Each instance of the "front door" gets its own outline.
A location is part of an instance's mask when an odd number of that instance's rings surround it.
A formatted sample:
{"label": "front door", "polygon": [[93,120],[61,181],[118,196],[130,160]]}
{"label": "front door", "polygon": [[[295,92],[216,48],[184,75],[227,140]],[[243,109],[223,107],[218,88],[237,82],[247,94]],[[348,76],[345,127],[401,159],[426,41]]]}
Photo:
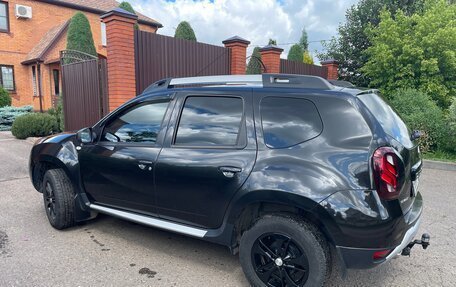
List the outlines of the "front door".
{"label": "front door", "polygon": [[226,210],[231,199],[248,177],[254,165],[256,154],[256,142],[254,134],[254,126],[252,118],[252,93],[219,93],[202,92],[197,94],[187,93],[178,94],[176,106],[172,115],[163,148],[156,164],[155,174],[156,184],[156,199],[159,216],[166,219],[207,228],[218,228],[221,224]]}
{"label": "front door", "polygon": [[83,146],[79,154],[83,184],[88,195],[97,203],[150,214],[156,214],[154,198],[154,182],[153,175],[155,162],[160,151],[165,129],[164,119],[169,104],[169,100],[157,100],[155,101],[148,101],[128,107],[112,116],[101,129],[101,134],[97,143]]}

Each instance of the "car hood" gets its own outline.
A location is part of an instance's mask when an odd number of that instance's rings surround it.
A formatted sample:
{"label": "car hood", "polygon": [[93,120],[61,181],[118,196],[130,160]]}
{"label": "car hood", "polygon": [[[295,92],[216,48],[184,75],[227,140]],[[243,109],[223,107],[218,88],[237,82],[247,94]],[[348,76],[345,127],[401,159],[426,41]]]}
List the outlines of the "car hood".
{"label": "car hood", "polygon": [[39,139],[35,144],[50,143],[61,143],[65,142],[69,140],[74,140],[76,137],[76,132],[65,132],[61,133],[44,137]]}

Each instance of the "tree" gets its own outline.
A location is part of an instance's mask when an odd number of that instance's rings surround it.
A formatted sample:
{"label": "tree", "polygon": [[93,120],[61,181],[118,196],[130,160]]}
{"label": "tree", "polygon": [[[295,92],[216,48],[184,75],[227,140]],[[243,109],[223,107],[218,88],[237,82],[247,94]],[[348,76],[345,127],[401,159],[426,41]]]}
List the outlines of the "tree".
{"label": "tree", "polygon": [[246,74],[261,74],[262,72],[261,56],[260,49],[259,47],[255,47],[249,60],[246,71]]}
{"label": "tree", "polygon": [[359,86],[367,86],[370,80],[361,73],[360,68],[366,63],[368,59],[364,52],[371,44],[365,32],[366,28],[370,26],[377,26],[380,20],[380,11],[384,8],[389,11],[394,15],[399,9],[403,10],[405,15],[411,15],[418,12],[422,12],[425,0],[361,0],[358,4],[353,6],[347,10],[345,23],[341,24],[338,29],[338,38],[334,37],[328,42],[322,43],[326,51],[318,55],[319,60],[334,59],[339,61],[339,78],[349,81]]}
{"label": "tree", "polygon": [[273,39],[269,39],[268,45],[277,45],[277,41]]}
{"label": "tree", "polygon": [[303,62],[303,53],[304,53],[302,48],[299,44],[296,44],[292,45],[288,54],[287,59],[292,61]]}
{"label": "tree", "polygon": [[299,43],[301,46],[303,50],[304,51],[308,51],[308,45],[309,47],[308,40],[308,36],[305,28],[303,28],[301,36]]}
{"label": "tree", "polygon": [[131,13],[136,14],[135,10],[133,8],[129,2],[124,1],[120,3],[118,7],[127,11]]}
{"label": "tree", "polygon": [[193,41],[197,41],[194,31],[191,26],[187,21],[181,21],[176,29],[174,37],[179,39],[183,39]]}
{"label": "tree", "polygon": [[451,97],[456,95],[456,28],[455,24],[456,5],[447,4],[445,0],[427,2],[425,11],[421,14],[416,14],[408,16],[400,10],[394,17],[389,11],[385,10],[381,13],[381,21],[377,28],[373,27],[366,31],[372,44],[363,55],[368,59],[361,70],[371,79],[371,86],[379,88],[387,96],[399,88],[414,88],[430,95],[440,108],[447,109],[451,102]]}
{"label": "tree", "polygon": [[86,53],[97,57],[97,54],[89,22],[86,16],[81,12],[77,12],[71,19],[68,29],[67,36],[67,44],[66,49],[70,50],[74,50]]}
{"label": "tree", "polygon": [[314,64],[313,58],[309,51],[305,50],[307,51],[304,51],[303,56],[303,62],[307,64]]}
{"label": "tree", "polygon": [[[129,2],[124,1],[120,3],[118,7],[127,11],[131,13],[136,15],[136,13],[135,11]],[[134,27],[135,29],[139,29],[139,27],[137,23],[135,23]]]}

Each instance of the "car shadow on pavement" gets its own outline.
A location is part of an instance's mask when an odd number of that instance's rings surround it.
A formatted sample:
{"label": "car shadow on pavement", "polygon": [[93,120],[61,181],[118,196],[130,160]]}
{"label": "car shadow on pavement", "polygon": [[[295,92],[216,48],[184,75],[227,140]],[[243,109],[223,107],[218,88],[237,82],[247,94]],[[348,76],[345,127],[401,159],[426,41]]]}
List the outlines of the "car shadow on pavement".
{"label": "car shadow on pavement", "polygon": [[[233,257],[227,247],[198,239],[138,224],[102,214],[98,214],[97,218],[84,223],[73,228],[71,230],[78,230],[87,233],[88,237],[103,251],[117,251],[116,249],[128,247],[140,251],[141,254],[153,254],[155,258],[163,258],[163,261],[169,262],[170,267],[178,263],[182,266],[190,266],[208,270],[212,273],[230,274],[232,280],[234,275],[239,283],[234,286],[248,286],[247,282],[243,275],[237,255]],[[137,265],[137,262],[144,261],[144,258],[137,258],[136,262],[127,262],[131,266]],[[112,242],[106,242],[108,238]]]}
{"label": "car shadow on pavement", "polygon": [[[102,251],[111,251],[117,248],[116,244],[109,244],[96,238],[102,234],[104,238],[114,238],[116,242],[122,242],[141,250],[143,254],[149,253],[162,257],[169,262],[180,262],[184,265],[188,265],[193,266],[198,265],[205,269],[209,269],[214,273],[234,273],[235,277],[238,282],[237,286],[248,286],[246,279],[243,276],[238,256],[233,256],[226,247],[194,238],[126,221],[102,214],[99,214],[96,219],[87,222],[74,228],[74,230],[80,230],[88,233],[92,241],[94,241]],[[397,269],[396,260],[391,261],[377,268],[369,270],[352,270],[348,271],[344,279],[342,275],[342,269],[339,262],[334,262],[332,272],[326,286],[368,286],[366,285],[378,286],[380,282],[389,282],[393,283],[396,272],[392,273],[391,270]],[[137,264],[131,261],[132,266]]]}

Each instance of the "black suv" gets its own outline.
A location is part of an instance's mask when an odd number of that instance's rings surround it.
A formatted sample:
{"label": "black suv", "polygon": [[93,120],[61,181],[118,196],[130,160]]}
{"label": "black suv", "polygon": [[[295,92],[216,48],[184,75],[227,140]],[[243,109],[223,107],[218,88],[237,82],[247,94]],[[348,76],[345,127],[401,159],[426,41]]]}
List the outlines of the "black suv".
{"label": "black suv", "polygon": [[415,242],[427,247],[429,237],[413,241],[419,225],[423,200],[417,189],[422,163],[415,133],[411,134],[402,120],[381,98],[375,90],[363,90],[311,76],[265,74],[249,76],[224,76],[166,79],[153,84],[142,93],[105,117],[92,127],[73,133],[64,133],[39,140],[31,150],[30,167],[31,179],[36,190],[43,193],[46,214],[53,228],[62,229],[92,218],[99,212],[228,246],[233,254],[239,253],[240,261],[247,278],[255,286],[319,286],[324,284],[330,272],[332,260],[339,258],[345,268],[370,268],[385,262],[402,253],[408,254]]}

